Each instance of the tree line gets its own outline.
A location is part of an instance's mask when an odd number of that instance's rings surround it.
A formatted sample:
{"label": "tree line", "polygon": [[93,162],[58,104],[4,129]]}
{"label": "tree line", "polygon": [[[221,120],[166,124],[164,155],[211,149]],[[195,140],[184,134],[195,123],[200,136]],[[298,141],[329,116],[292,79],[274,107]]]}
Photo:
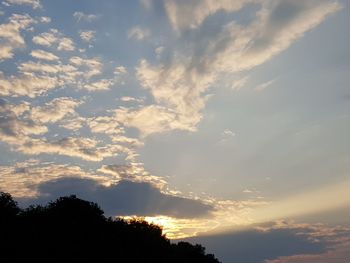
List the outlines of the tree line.
{"label": "tree line", "polygon": [[214,255],[206,253],[204,247],[198,244],[194,245],[187,242],[173,243],[163,235],[161,227],[147,222],[141,219],[126,220],[119,218],[106,217],[98,204],[80,199],[73,195],[59,198],[44,205],[32,205],[24,209],[20,208],[9,193],[0,192],[0,262],[131,262],[208,263],[219,263]]}

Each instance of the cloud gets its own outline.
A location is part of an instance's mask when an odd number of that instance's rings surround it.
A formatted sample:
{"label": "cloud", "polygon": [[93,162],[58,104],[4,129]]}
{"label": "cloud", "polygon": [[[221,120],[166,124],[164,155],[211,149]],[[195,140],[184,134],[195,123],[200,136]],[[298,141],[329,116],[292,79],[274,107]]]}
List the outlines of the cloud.
{"label": "cloud", "polygon": [[[214,81],[214,77],[212,73],[202,74],[196,69],[191,69],[187,68],[186,64],[179,62],[174,62],[169,65],[151,66],[147,61],[141,61],[137,69],[137,76],[143,87],[151,92],[157,103],[166,106],[153,107],[149,108],[154,112],[155,109],[161,110],[163,118],[167,115],[167,118],[174,124],[168,123],[177,129],[192,131],[196,130],[196,126],[202,118],[200,112],[204,109],[207,96],[202,96],[204,93]],[[159,132],[168,130],[168,128],[164,128]],[[166,121],[162,121],[163,126]],[[145,113],[144,109],[141,113]]]}
{"label": "cloud", "polygon": [[133,102],[142,103],[144,100],[141,98],[136,98],[128,96],[124,96],[120,98],[120,101],[125,102]]}
{"label": "cloud", "polygon": [[10,145],[12,150],[28,155],[52,154],[80,158],[84,160],[97,162],[109,157],[114,157],[120,154],[133,156],[133,150],[129,148],[136,145],[118,142],[118,144],[112,143],[106,145],[100,141],[82,137],[66,137],[54,140],[50,140],[42,136],[44,134],[48,132],[48,127],[42,124],[47,123],[53,123],[62,119],[69,114],[75,115],[74,109],[81,103],[69,98],[58,98],[49,102],[42,106],[32,107],[27,103],[13,105],[4,100],[0,100],[0,140]]}
{"label": "cloud", "polygon": [[26,73],[31,72],[29,73],[35,72],[47,74],[46,73],[52,74],[56,74],[60,72],[62,72],[67,69],[66,68],[61,66],[62,65],[48,64],[39,62],[35,62],[30,61],[22,63],[18,66],[19,71]]}
{"label": "cloud", "polygon": [[79,34],[80,38],[85,42],[89,43],[93,41],[95,38],[96,31],[93,31],[90,30],[86,31],[80,31]]}
{"label": "cloud", "polygon": [[143,8],[150,9],[151,8],[153,4],[153,0],[140,0],[140,3],[145,7]]}
{"label": "cloud", "polygon": [[94,76],[100,75],[102,72],[102,63],[100,59],[98,58],[90,58],[90,59],[78,57],[79,56],[74,56],[70,58],[70,62],[75,66],[77,66],[81,68],[81,69],[85,71],[84,74],[85,78],[89,79],[90,78]]}
{"label": "cloud", "polygon": [[103,91],[108,90],[110,89],[113,84],[114,86],[114,80],[110,79],[102,79],[96,82],[91,82],[84,85],[81,87],[89,91]]}
{"label": "cloud", "polygon": [[75,50],[75,45],[72,39],[65,37],[61,39],[58,45],[58,50],[71,51]]}
{"label": "cloud", "polygon": [[[329,15],[339,10],[341,4],[331,1],[313,1],[301,2],[287,0],[285,1],[272,1],[273,4],[264,4],[257,14],[255,21],[245,27],[232,22],[223,26],[221,31],[216,35],[216,39],[212,42],[207,44],[202,41],[208,42],[205,35],[199,35],[199,42],[195,47],[194,54],[196,55],[192,57],[191,64],[204,71],[212,70],[218,73],[235,73],[247,70],[262,64],[289,47],[294,42],[319,24]],[[277,19],[280,15],[284,19]],[[283,11],[285,15],[279,13]]]}
{"label": "cloud", "polygon": [[75,50],[75,46],[74,42],[71,38],[65,37],[64,36],[61,32],[56,29],[50,29],[50,31],[48,32],[41,33],[40,35],[36,36],[34,36],[32,40],[35,44],[43,46],[50,47],[54,45],[55,43],[57,46],[57,50],[69,51],[73,51]]}
{"label": "cloud", "polygon": [[277,79],[273,79],[273,80],[268,81],[260,84],[255,87],[255,90],[259,92],[264,90],[272,85],[276,80]]}
{"label": "cloud", "polygon": [[12,54],[13,47],[9,46],[4,46],[0,47],[0,59],[3,60],[8,59],[13,57],[13,52]]}
{"label": "cloud", "polygon": [[196,28],[201,25],[205,18],[216,13],[216,12],[221,11],[231,12],[240,10],[244,6],[249,3],[258,1],[246,0],[238,0],[234,1],[228,0],[223,0],[219,1],[215,0],[204,0],[200,1],[196,0],[165,0],[165,8],[169,19],[172,26],[174,30],[181,30],[192,29]]}
{"label": "cloud", "polygon": [[234,137],[236,134],[232,131],[228,129],[226,129],[222,132],[222,136],[227,137]]}
{"label": "cloud", "polygon": [[4,100],[0,100],[0,136],[1,140],[15,146],[17,150],[25,146],[31,144],[33,139],[29,136],[36,135],[40,135],[45,134],[48,130],[44,123],[50,122],[52,123],[62,119],[68,114],[74,114],[74,109],[81,103],[68,98],[57,98],[43,106],[31,107],[29,103],[24,102],[20,104],[10,104]]}
{"label": "cloud", "polygon": [[38,186],[43,183],[56,179],[69,177],[93,179],[103,184],[107,183],[112,180],[106,176],[97,175],[88,171],[83,171],[82,167],[50,163],[42,163],[35,159],[30,159],[26,161],[16,163],[10,166],[2,165],[0,167],[0,190],[11,193],[15,198],[33,198],[38,196]]}
{"label": "cloud", "polygon": [[238,90],[237,91],[241,89],[246,85],[250,78],[247,76],[240,78],[234,81],[234,82],[231,88],[234,90]]}
{"label": "cloud", "polygon": [[60,83],[57,77],[44,76],[40,76],[35,74],[26,74],[18,76],[13,76],[7,77],[0,71],[0,95],[5,96],[11,96],[15,97],[22,96],[27,96],[31,98],[41,95],[47,92],[52,89],[56,88]]}
{"label": "cloud", "polygon": [[33,57],[42,60],[52,61],[56,61],[59,60],[59,57],[58,57],[52,53],[42,50],[32,50],[30,54]]}
{"label": "cloud", "polygon": [[40,22],[45,23],[50,23],[51,22],[51,18],[49,17],[44,16],[40,17]]}
{"label": "cloud", "polygon": [[128,38],[130,39],[134,39],[139,41],[144,40],[144,39],[149,37],[151,34],[150,30],[145,28],[142,28],[138,26],[131,28],[128,32]]}
{"label": "cloud", "polygon": [[155,49],[155,53],[159,59],[160,55],[161,56],[165,49],[165,47],[164,46],[160,46]]}
{"label": "cloud", "polygon": [[[267,227],[267,231],[271,231],[271,229],[291,229],[306,237],[314,243],[322,243],[326,244],[326,248],[320,253],[311,253],[307,250],[306,253],[297,253],[292,255],[277,257],[279,258],[263,261],[266,263],[315,263],[313,262],[322,263],[341,263],[346,262],[350,254],[350,229],[345,227],[330,227],[320,224],[315,225],[291,223],[284,221],[279,221],[277,224],[271,227]],[[265,231],[266,231],[266,228],[261,228]]]}
{"label": "cloud", "polygon": [[61,139],[55,140],[39,139],[31,138],[20,144],[16,146],[16,150],[24,154],[30,155],[49,154],[54,154],[78,158],[88,161],[92,161],[97,162],[101,161],[106,158],[129,152],[129,149],[120,145],[113,145],[113,144],[106,146],[101,144],[101,142],[96,140],[82,137],[77,138],[75,137],[66,137]]}
{"label": "cloud", "polygon": [[96,134],[102,134],[106,135],[110,138],[112,142],[125,147],[124,151],[127,155],[125,160],[134,161],[136,156],[138,156],[134,151],[135,148],[144,145],[139,139],[130,137],[125,135],[125,128],[118,121],[116,115],[110,116],[100,116],[92,118],[88,118],[83,121],[90,129],[91,133]]}
{"label": "cloud", "polygon": [[[48,63],[40,61],[36,62],[30,61],[23,62],[17,66],[18,70],[18,75],[5,76],[0,70],[0,95],[17,97],[20,96],[26,96],[33,98],[46,93],[50,90],[59,87],[68,86],[79,89],[85,89],[91,91],[107,90],[116,83],[117,79],[112,75],[110,79],[105,78],[101,79],[95,78],[93,82],[89,79],[102,74],[102,63],[99,58],[83,58],[76,56],[74,56],[69,59],[69,64],[64,64],[59,60],[53,60],[57,63]],[[39,58],[46,57],[46,60],[51,62],[56,56],[52,54],[37,50],[33,50],[30,55]]]}
{"label": "cloud", "polygon": [[12,144],[18,144],[22,141],[27,139],[29,135],[38,135],[43,134],[47,132],[47,128],[44,126],[36,123],[28,117],[20,118],[19,116],[29,109],[29,105],[25,103],[14,106],[10,104],[4,100],[0,100],[0,140]]}
{"label": "cloud", "polygon": [[114,71],[114,74],[119,75],[127,74],[127,69],[123,66],[117,66]]}
{"label": "cloud", "polygon": [[78,131],[79,130],[85,125],[86,121],[86,119],[82,117],[75,115],[71,116],[68,116],[70,117],[64,119],[60,121],[59,126],[68,130],[74,131]]}
{"label": "cloud", "polygon": [[[254,229],[250,229],[229,233],[216,234],[209,236],[201,236],[189,239],[192,242],[198,242],[202,244],[210,251],[215,252],[215,254],[222,262],[230,262],[234,260],[238,262],[251,263],[259,263],[263,262],[268,263],[329,263],[333,261],[322,261],[321,256],[328,254],[327,250],[332,254],[332,247],[342,245],[344,241],[347,245],[350,235],[349,229],[340,227],[333,227],[321,224],[303,224],[292,222],[280,221],[278,222],[267,223],[264,225],[258,226]],[[309,261],[303,261],[303,257],[309,257]],[[311,259],[321,259],[314,261]],[[347,261],[338,261],[342,263]]]}
{"label": "cloud", "polygon": [[[68,84],[68,82],[74,82],[79,75],[83,75],[83,72],[79,71],[75,66],[68,64],[62,64],[59,60],[57,64],[49,63],[44,63],[40,61],[38,62],[28,61],[22,63],[18,66],[19,72],[24,74],[26,76],[45,76],[49,77],[50,74],[52,78],[57,79],[60,84]],[[45,53],[41,54],[41,52],[36,52],[32,54],[39,57]],[[53,59],[49,52],[49,55],[48,59]]]}
{"label": "cloud", "polygon": [[[262,3],[255,19],[246,25],[239,25],[233,21],[228,23],[217,26],[216,30],[203,30],[199,28],[181,37],[182,45],[169,52],[170,59],[152,66],[148,61],[142,60],[136,69],[138,79],[143,87],[149,91],[163,112],[168,112],[167,119],[177,120],[177,125],[172,125],[177,129],[194,131],[202,118],[202,112],[209,97],[208,92],[218,81],[222,77],[247,71],[266,62],[289,47],[293,43],[319,24],[329,15],[339,10],[341,5],[333,1],[307,1],[276,0]],[[179,5],[177,1],[166,1],[167,5],[175,5],[175,10],[185,9],[192,10],[191,5],[199,6],[199,10],[203,10],[200,3],[212,6],[215,12],[222,9],[233,10],[239,9],[246,1],[236,2],[224,1],[191,1],[187,4]],[[169,130],[162,120],[162,125],[158,125],[160,132]],[[135,116],[145,112],[136,110]],[[180,17],[187,12],[173,11],[178,12]],[[134,126],[140,126],[138,121]],[[202,19],[200,14],[198,21]],[[156,131],[148,131],[149,134]],[[180,47],[186,46],[185,50]],[[182,21],[186,21],[186,16],[185,17]]]}
{"label": "cloud", "polygon": [[8,24],[0,24],[0,39],[1,43],[0,54],[0,61],[7,59],[12,58],[14,54],[13,51],[14,49],[23,48],[25,47],[25,41],[21,35],[21,31],[29,27],[29,26],[37,21],[27,15],[12,14],[8,19]]}
{"label": "cloud", "polygon": [[90,129],[91,133],[96,134],[102,134],[106,135],[110,138],[112,142],[125,147],[125,152],[127,155],[126,160],[133,161],[137,155],[134,151],[134,148],[142,146],[144,144],[140,140],[136,138],[132,138],[125,135],[125,129],[117,119],[116,115],[110,116],[100,116],[92,118],[88,118],[83,121]]}
{"label": "cloud", "polygon": [[164,107],[159,106],[155,105],[151,105],[143,107],[139,109],[132,109],[122,108],[115,110],[116,114],[116,120],[121,123],[127,127],[134,127],[140,131],[142,138],[147,136],[155,133],[159,133],[173,130],[177,129],[184,130],[192,128],[178,120],[176,113]]}
{"label": "cloud", "polygon": [[337,246],[330,250],[324,253],[316,254],[303,254],[284,257],[279,257],[278,259],[270,260],[265,261],[264,263],[343,263],[347,262],[350,257],[350,242],[345,242],[345,243],[337,245]]}
{"label": "cloud", "polygon": [[198,200],[194,200],[165,194],[153,186],[147,183],[139,183],[128,181],[121,181],[117,184],[113,184],[109,186],[104,186],[93,180],[77,178],[63,178],[43,183],[38,187],[39,197],[37,202],[43,202],[65,195],[76,194],[78,197],[99,203],[107,215],[115,215],[119,216],[130,215],[137,215],[141,216],[150,215],[165,215],[182,218],[188,218],[204,216],[209,214],[213,209],[210,205],[206,205]]}
{"label": "cloud", "polygon": [[86,14],[82,12],[74,12],[73,16],[77,21],[78,22],[83,21],[88,22],[92,22],[98,19],[99,16],[94,14]]}
{"label": "cloud", "polygon": [[41,123],[54,123],[64,118],[66,115],[75,113],[75,108],[79,106],[82,103],[78,101],[71,98],[65,97],[59,97],[61,98],[56,98],[42,106],[33,107],[30,114],[32,119]]}
{"label": "cloud", "polygon": [[133,162],[125,165],[104,165],[97,171],[105,174],[110,175],[119,180],[125,180],[142,183],[148,183],[160,189],[165,189],[167,183],[162,178],[151,174],[145,170],[142,163],[137,163]]}
{"label": "cloud", "polygon": [[144,145],[144,143],[138,139],[136,138],[131,138],[126,136],[118,135],[116,136],[111,136],[112,141],[116,143],[125,144],[130,146],[131,147],[139,147]]}
{"label": "cloud", "polygon": [[[25,95],[33,97],[40,95],[52,88],[59,86],[72,86],[78,89],[85,89],[89,91],[101,91],[110,89],[116,82],[116,78],[104,79],[95,79],[91,82],[90,78],[97,76],[102,74],[102,63],[99,58],[83,58],[76,56],[74,56],[69,59],[69,64],[64,64],[59,61],[56,64],[50,63],[37,62],[29,61],[21,63],[18,67],[19,71],[23,74],[23,79],[33,79],[52,80],[52,85],[42,90],[42,92],[37,91],[35,94],[28,94],[29,92],[23,92],[17,95]],[[10,87],[14,85],[26,85],[21,76],[11,76],[11,77],[3,79],[3,94],[15,96],[17,94],[11,94],[11,90]],[[35,52],[31,55],[39,57],[46,54],[41,52]],[[0,93],[1,91],[1,81],[0,79]],[[48,56],[48,59],[53,58]]]}
{"label": "cloud", "polygon": [[34,36],[32,40],[35,44],[44,46],[49,47],[58,42],[60,34],[58,30],[54,29],[50,29],[50,32],[44,32],[37,36]]}
{"label": "cloud", "polygon": [[91,118],[87,120],[87,124],[89,127],[92,133],[117,134],[125,133],[124,132],[124,130],[117,121],[116,121],[114,116],[98,116],[100,117]]}
{"label": "cloud", "polygon": [[40,0],[5,0],[6,3],[16,5],[30,5],[33,9],[37,9],[42,8],[42,6]]}
{"label": "cloud", "polygon": [[[261,64],[265,62],[289,47],[293,42],[302,37],[305,33],[318,25],[329,15],[338,11],[342,7],[339,3],[332,1],[315,1],[299,2],[288,0],[286,1],[274,1],[263,6],[258,15],[257,21],[247,30],[240,31],[246,36],[248,40],[253,41],[249,44],[244,42],[245,51],[241,50],[238,58],[243,62],[237,66],[237,70],[245,70]],[[235,25],[231,30],[235,30]],[[229,49],[227,51],[234,51]]]}

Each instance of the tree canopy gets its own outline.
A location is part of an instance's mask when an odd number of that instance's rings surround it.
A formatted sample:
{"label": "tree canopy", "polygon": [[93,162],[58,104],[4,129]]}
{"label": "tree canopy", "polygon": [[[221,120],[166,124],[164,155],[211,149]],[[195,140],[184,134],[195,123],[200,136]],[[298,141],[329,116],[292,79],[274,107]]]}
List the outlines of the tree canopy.
{"label": "tree canopy", "polygon": [[103,212],[97,204],[80,199],[73,195],[59,198],[44,206],[38,205],[32,205],[25,209],[20,209],[9,193],[0,192],[0,262],[142,262],[197,263],[216,263],[220,262],[211,254],[206,254],[203,246],[197,244],[193,245],[187,242],[172,243],[162,233],[161,227],[147,222],[141,219],[125,220],[118,218],[114,219],[105,217]]}

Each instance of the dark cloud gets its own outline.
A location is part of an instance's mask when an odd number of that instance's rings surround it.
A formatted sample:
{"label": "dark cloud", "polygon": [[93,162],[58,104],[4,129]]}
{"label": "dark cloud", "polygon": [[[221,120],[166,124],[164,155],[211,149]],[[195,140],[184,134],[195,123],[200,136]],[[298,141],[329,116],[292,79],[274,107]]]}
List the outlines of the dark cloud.
{"label": "dark cloud", "polygon": [[61,196],[74,194],[83,199],[93,201],[98,203],[107,215],[132,215],[145,216],[164,215],[181,218],[189,218],[198,217],[210,214],[213,209],[213,207],[196,200],[169,195],[160,192],[160,190],[148,183],[141,183],[124,180],[114,185],[107,187],[99,184],[95,181],[90,179],[70,178],[65,178],[47,182],[40,185],[38,189],[39,193],[39,198],[32,200],[26,200],[21,204],[40,203],[44,203]]}
{"label": "dark cloud", "polygon": [[299,254],[318,254],[324,252],[326,249],[327,243],[323,242],[314,242],[309,239],[307,235],[300,235],[299,230],[293,229],[273,229],[275,230],[266,231],[250,230],[233,233],[209,236],[203,236],[189,239],[190,242],[196,242],[204,245],[211,254],[213,251],[220,261],[227,263],[262,263],[269,259],[274,259],[283,256],[289,256]]}

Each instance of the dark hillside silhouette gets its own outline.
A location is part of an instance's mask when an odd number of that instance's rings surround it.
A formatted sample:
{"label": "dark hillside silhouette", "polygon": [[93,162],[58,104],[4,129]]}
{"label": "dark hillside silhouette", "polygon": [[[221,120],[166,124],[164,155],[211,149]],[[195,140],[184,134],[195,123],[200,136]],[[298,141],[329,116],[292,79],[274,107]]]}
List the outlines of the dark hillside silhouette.
{"label": "dark hillside silhouette", "polygon": [[97,204],[80,199],[73,195],[68,197],[62,197],[43,206],[31,206],[23,210],[18,207],[10,194],[0,192],[0,262],[107,262],[147,262],[194,263],[198,262],[209,263],[216,263],[220,262],[212,255],[205,253],[205,248],[200,245],[195,245],[185,242],[173,244],[163,235],[160,227],[137,219],[129,221],[118,219],[106,218],[103,212]]}

